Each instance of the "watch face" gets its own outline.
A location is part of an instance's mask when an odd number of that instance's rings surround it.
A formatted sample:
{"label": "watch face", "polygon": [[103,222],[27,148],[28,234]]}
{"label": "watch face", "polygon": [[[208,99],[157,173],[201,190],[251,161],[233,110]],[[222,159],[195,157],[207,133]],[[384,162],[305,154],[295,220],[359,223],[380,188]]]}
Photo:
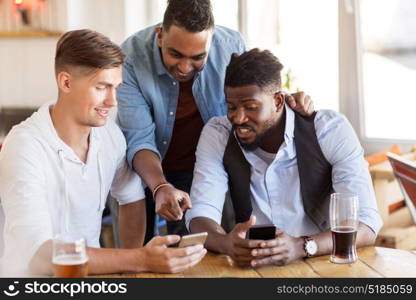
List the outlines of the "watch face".
{"label": "watch face", "polygon": [[309,255],[313,255],[316,254],[317,250],[317,245],[315,241],[313,240],[308,240],[306,244],[305,249]]}

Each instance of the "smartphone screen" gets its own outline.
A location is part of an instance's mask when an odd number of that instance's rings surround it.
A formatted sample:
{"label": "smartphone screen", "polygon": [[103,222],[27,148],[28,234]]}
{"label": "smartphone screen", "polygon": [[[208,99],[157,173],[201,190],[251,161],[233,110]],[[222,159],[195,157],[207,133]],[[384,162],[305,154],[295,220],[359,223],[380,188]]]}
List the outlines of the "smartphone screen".
{"label": "smartphone screen", "polygon": [[273,224],[270,224],[266,225],[256,225],[251,227],[247,233],[247,238],[250,239],[261,240],[265,240],[274,239],[275,237],[276,230],[276,226],[272,225]]}

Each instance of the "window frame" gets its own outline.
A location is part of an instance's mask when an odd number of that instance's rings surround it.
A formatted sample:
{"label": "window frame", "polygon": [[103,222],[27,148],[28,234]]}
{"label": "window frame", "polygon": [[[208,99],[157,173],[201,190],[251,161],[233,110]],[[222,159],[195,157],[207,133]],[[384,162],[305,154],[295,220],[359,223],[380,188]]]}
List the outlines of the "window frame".
{"label": "window frame", "polygon": [[365,115],[364,96],[362,55],[363,53],[361,39],[360,21],[359,0],[338,0],[339,26],[339,103],[340,112],[344,114],[351,123],[357,134],[366,153],[375,153],[390,148],[392,144],[396,144],[400,146],[403,151],[409,151],[412,146],[416,144],[416,140],[409,140],[385,138],[370,138],[365,135]]}
{"label": "window frame", "polygon": [[[393,144],[397,144],[401,147],[403,151],[409,151],[411,147],[416,144],[416,140],[408,140],[385,138],[370,138],[365,135],[365,112],[363,86],[362,50],[360,24],[359,0],[338,0],[338,5],[339,59],[339,111],[345,115],[352,125],[366,153],[372,153],[387,149]],[[248,19],[247,0],[234,0],[238,2],[238,28],[246,42],[250,41],[247,28],[248,24]],[[145,1],[146,5],[147,22],[156,17],[156,5],[152,5]]]}

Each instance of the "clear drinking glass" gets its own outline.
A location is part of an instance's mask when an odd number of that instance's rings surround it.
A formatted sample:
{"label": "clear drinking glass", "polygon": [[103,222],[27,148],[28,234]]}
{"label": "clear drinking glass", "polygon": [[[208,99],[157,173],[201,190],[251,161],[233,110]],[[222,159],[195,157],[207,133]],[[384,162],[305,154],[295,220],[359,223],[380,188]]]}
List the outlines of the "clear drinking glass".
{"label": "clear drinking glass", "polygon": [[55,237],[53,241],[53,255],[52,259],[54,270],[54,276],[60,278],[77,278],[86,277],[88,273],[88,257],[86,251],[86,246],[85,239],[79,236],[70,234],[60,234]]}
{"label": "clear drinking glass", "polygon": [[351,263],[357,261],[356,244],[356,239],[358,224],[358,215],[359,207],[358,196],[350,194],[336,193],[332,193],[330,200],[330,223],[332,234],[333,246],[332,253],[330,257],[331,262],[338,263]]}

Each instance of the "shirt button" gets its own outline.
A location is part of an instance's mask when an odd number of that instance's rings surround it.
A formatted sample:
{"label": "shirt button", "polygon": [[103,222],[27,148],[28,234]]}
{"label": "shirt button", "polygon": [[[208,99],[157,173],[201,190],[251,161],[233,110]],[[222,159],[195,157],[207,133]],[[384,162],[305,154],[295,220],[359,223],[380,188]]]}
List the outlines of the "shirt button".
{"label": "shirt button", "polygon": [[174,84],[172,85],[176,85],[176,82],[175,81],[171,82]]}
{"label": "shirt button", "polygon": [[163,141],[163,144],[166,145],[167,143],[167,141]]}
{"label": "shirt button", "polygon": [[172,116],[174,113],[171,111],[169,114]]}

